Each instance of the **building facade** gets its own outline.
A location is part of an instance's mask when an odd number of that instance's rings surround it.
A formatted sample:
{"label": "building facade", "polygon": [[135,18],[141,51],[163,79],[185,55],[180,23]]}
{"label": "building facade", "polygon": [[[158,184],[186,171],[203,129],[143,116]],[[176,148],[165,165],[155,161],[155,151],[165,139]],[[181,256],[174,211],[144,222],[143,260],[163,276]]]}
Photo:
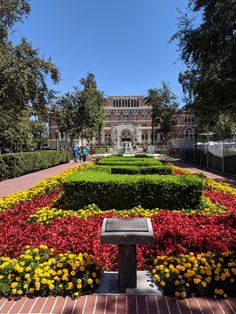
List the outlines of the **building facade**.
{"label": "building facade", "polygon": [[[128,143],[132,146],[140,146],[145,148],[152,143],[152,118],[151,116],[152,108],[145,103],[144,96],[110,96],[106,105],[105,116],[105,124],[101,136],[101,140],[102,144],[112,146],[117,148],[122,147],[124,143]],[[174,131],[164,138],[164,134],[155,129],[154,142],[155,147],[156,146],[164,145],[177,147],[181,142],[194,141],[194,137],[197,127],[197,123],[193,113],[182,111],[174,115],[176,123]],[[55,121],[50,117],[49,126],[49,140],[51,148],[67,147],[70,142],[66,135],[59,132]],[[79,145],[96,145],[98,142],[98,138],[93,137],[89,143],[82,139],[77,139],[75,142]]]}

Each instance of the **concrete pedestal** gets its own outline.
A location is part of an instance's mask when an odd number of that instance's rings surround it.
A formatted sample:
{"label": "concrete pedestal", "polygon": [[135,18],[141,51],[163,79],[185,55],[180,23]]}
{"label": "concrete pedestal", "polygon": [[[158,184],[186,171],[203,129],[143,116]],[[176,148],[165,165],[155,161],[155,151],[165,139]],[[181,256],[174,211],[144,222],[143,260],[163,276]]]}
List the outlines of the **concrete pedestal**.
{"label": "concrete pedestal", "polygon": [[125,292],[126,287],[127,288],[131,288],[133,289],[137,287],[137,271],[136,250],[136,245],[118,245],[118,264],[119,268],[118,279],[118,283],[121,290],[121,292]]}
{"label": "concrete pedestal", "polygon": [[135,289],[137,286],[137,272],[136,249],[136,244],[153,244],[155,239],[154,238],[151,222],[150,218],[105,218],[103,222],[101,236],[101,242],[105,244],[118,244],[118,264],[119,268],[118,281],[119,287],[121,292],[125,292],[127,288],[128,289]]}

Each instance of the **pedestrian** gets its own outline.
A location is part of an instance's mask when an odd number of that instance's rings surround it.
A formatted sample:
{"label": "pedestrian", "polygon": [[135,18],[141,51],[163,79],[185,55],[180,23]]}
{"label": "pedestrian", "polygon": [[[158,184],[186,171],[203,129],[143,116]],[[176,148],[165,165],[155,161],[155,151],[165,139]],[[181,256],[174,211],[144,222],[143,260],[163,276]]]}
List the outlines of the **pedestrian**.
{"label": "pedestrian", "polygon": [[86,162],[87,152],[86,146],[85,145],[82,149],[82,158],[83,162]]}
{"label": "pedestrian", "polygon": [[78,159],[79,163],[81,160],[81,156],[82,152],[81,151],[81,147],[78,147]]}
{"label": "pedestrian", "polygon": [[75,144],[73,144],[72,148],[72,152],[74,160],[74,162],[76,162],[77,164],[78,158],[78,146]]}

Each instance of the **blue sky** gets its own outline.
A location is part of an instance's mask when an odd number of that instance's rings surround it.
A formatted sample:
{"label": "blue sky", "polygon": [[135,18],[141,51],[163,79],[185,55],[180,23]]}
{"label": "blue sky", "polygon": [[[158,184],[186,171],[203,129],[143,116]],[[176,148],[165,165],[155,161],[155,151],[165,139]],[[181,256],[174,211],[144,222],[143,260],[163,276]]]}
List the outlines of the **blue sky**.
{"label": "blue sky", "polygon": [[185,68],[179,59],[179,54],[176,50],[177,43],[168,43],[171,36],[177,31],[177,8],[184,10],[187,5],[187,0],[65,0],[30,0],[32,10],[30,16],[23,23],[18,25],[18,29],[13,37],[15,42],[24,36],[32,43],[34,48],[40,49],[40,54],[47,58],[51,57],[60,70],[62,79],[54,88],[63,93],[72,90],[73,85],[79,85],[79,79],[86,76],[88,71],[95,73],[99,89],[105,92],[105,95],[145,95],[149,88],[159,87],[163,80],[168,81],[174,92],[178,95],[181,103],[182,88],[178,82],[178,73]]}

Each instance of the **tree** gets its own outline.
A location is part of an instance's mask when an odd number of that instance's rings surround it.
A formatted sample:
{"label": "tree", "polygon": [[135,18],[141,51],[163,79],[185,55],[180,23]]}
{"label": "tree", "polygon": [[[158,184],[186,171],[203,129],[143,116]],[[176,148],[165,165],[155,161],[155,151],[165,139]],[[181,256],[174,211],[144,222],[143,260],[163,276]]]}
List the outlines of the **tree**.
{"label": "tree", "polygon": [[81,103],[84,108],[84,119],[83,117],[85,123],[83,133],[83,137],[87,138],[91,138],[93,136],[97,134],[99,145],[101,141],[101,131],[104,125],[105,117],[105,106],[107,101],[103,93],[97,89],[97,85],[95,79],[95,75],[92,73],[88,73],[87,77],[80,80],[80,82],[85,89],[81,92]]}
{"label": "tree", "polygon": [[[0,120],[0,125],[5,125],[6,127],[4,134],[9,134],[9,139],[3,136],[4,141],[3,144],[7,144],[7,142],[12,141],[10,134],[13,135],[12,131],[11,124],[6,124],[6,121],[18,121],[22,116],[26,117],[25,112],[29,109],[31,114],[37,115],[41,119],[48,120],[48,107],[54,94],[53,90],[48,88],[47,81],[49,75],[54,84],[58,82],[60,78],[59,72],[55,65],[51,62],[51,59],[44,59],[39,56],[39,51],[35,49],[28,43],[26,39],[22,39],[19,44],[13,44],[8,38],[8,34],[13,31],[14,22],[22,21],[23,17],[28,15],[30,11],[30,7],[27,0],[3,0],[0,5],[0,109],[1,113]],[[29,131],[29,124],[24,123],[21,128],[25,127],[24,131],[18,133],[16,137],[21,142],[26,140],[23,136],[20,140],[19,135]]]}
{"label": "tree", "polygon": [[13,109],[6,111],[1,111],[0,120],[0,143],[7,147],[11,148],[11,151],[15,151],[16,149],[21,147],[25,145],[27,146],[31,144],[30,129],[30,123],[29,119],[30,113],[29,109],[21,110],[17,115]]}
{"label": "tree", "polygon": [[54,106],[53,113],[57,123],[60,131],[66,132],[70,138],[72,143],[74,138],[79,137],[89,139],[95,135],[100,133],[104,123],[105,115],[105,108],[106,100],[102,92],[98,90],[94,74],[88,73],[87,77],[80,80],[84,90],[80,90],[75,86],[73,92],[67,93],[59,98],[56,103],[56,106]]}
{"label": "tree", "polygon": [[0,4],[0,43],[3,43],[8,38],[8,34],[9,32],[13,32],[13,27],[16,22],[21,22],[24,16],[28,16],[28,15],[30,11],[30,6],[27,0],[2,0]]}
{"label": "tree", "polygon": [[149,89],[148,94],[145,98],[145,104],[152,106],[152,145],[154,145],[155,129],[158,127],[159,132],[163,132],[166,138],[167,134],[172,131],[175,124],[173,117],[174,112],[175,113],[178,106],[177,99],[176,95],[172,92],[167,82],[163,82],[160,88]]}
{"label": "tree", "polygon": [[42,145],[48,142],[48,129],[44,121],[41,120],[37,118],[35,119],[30,121],[30,127],[32,139],[31,138],[32,142],[31,144],[39,149],[43,146]]}
{"label": "tree", "polygon": [[186,70],[179,75],[179,80],[182,85],[186,98],[187,108],[193,108],[199,116],[201,120],[209,125],[215,125],[218,119],[221,114],[232,115],[236,116],[236,17],[236,4],[235,0],[189,0],[189,8],[199,17],[189,18],[188,14],[183,14],[179,20],[179,30],[171,39],[178,39],[181,59],[186,63]]}

